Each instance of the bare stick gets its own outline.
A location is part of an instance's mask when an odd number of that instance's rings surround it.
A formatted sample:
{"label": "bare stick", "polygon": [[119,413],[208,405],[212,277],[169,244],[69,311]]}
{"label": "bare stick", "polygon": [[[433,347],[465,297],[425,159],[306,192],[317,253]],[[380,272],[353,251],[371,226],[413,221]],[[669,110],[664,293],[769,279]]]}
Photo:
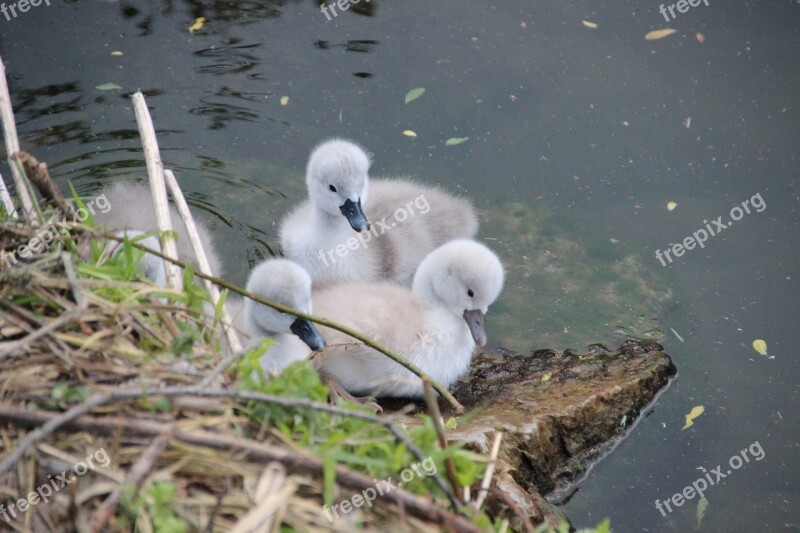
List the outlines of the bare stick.
{"label": "bare stick", "polygon": [[0,56],[0,117],[2,124],[8,161],[19,197],[21,201],[23,212],[27,220],[36,225],[39,221],[37,213],[34,207],[34,203],[27,185],[26,179],[18,165],[11,159],[20,149],[9,91],[5,71],[5,66]]}
{"label": "bare stick", "polygon": [[[177,209],[183,220],[191,244],[195,254],[200,272],[207,275],[211,275],[211,269],[194,220],[176,178],[171,170],[165,168],[164,177],[175,202]],[[242,345],[232,322],[226,306],[222,310],[222,323],[231,351],[238,354],[242,349]],[[216,309],[220,298],[220,291],[211,281],[204,279],[203,281]]]}
{"label": "bare stick", "polygon": [[476,500],[474,501],[473,506],[476,509],[480,509],[484,502],[490,488],[493,475],[495,470],[501,442],[504,434],[499,430],[495,435],[489,457],[489,462],[485,471]]}
{"label": "bare stick", "polygon": [[[445,449],[448,445],[443,422],[437,399],[431,382],[427,380],[423,381],[424,396],[428,409],[430,415],[433,421],[441,448]],[[446,457],[444,460],[447,475],[456,497],[463,497],[457,477],[455,467],[451,457]]]}
{"label": "bare stick", "polygon": [[0,201],[2,201],[4,207],[7,214],[11,217],[16,219],[18,216],[14,207],[13,202],[8,191],[1,174],[0,175]]}
{"label": "bare stick", "polygon": [[[138,91],[132,97],[135,114],[143,146],[154,208],[160,233],[160,242],[165,255],[170,258],[178,258],[177,249],[173,234],[165,185],[163,163],[161,159],[154,128],[151,117],[142,93]],[[168,285],[173,289],[181,290],[182,286],[181,272],[176,265],[168,262],[164,264]]]}
{"label": "bare stick", "polygon": [[125,486],[133,485],[137,494],[140,487],[173,436],[174,432],[174,425],[166,433],[156,437],[150,445],[131,468],[124,482],[116,487],[112,492],[103,502],[95,513],[90,524],[90,533],[101,533],[117,508]]}

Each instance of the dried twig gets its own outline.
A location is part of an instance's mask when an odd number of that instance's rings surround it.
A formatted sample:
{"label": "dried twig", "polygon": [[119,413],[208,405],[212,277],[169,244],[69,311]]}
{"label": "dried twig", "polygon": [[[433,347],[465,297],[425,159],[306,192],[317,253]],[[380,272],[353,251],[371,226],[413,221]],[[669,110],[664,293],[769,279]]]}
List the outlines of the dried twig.
{"label": "dried twig", "polygon": [[25,151],[20,151],[11,158],[20,161],[25,171],[26,176],[37,189],[45,200],[52,202],[59,210],[67,216],[74,218],[75,213],[71,205],[67,203],[63,196],[52,181],[46,163],[40,162],[32,155]]}
{"label": "dried twig", "polygon": [[[424,397],[437,434],[440,446],[444,449],[448,446],[444,425],[436,396],[434,390],[430,381],[424,379],[423,383],[424,393]],[[460,498],[463,496],[460,489],[460,485],[458,481],[454,464],[451,457],[446,457],[444,461],[447,475],[455,495]]]}
{"label": "dried twig", "polygon": [[[178,258],[177,250],[172,228],[166,192],[162,161],[160,155],[153,123],[142,93],[138,91],[132,97],[135,114],[143,146],[145,159],[149,178],[153,204],[160,234],[161,247],[167,257],[172,258]],[[168,283],[170,287],[180,290],[182,283],[180,271],[175,264],[167,262],[164,265]]]}
{"label": "dried twig", "polygon": [[130,469],[124,482],[116,487],[112,493],[106,498],[95,513],[89,526],[91,533],[101,533],[117,508],[125,486],[133,485],[137,494],[143,482],[168,444],[174,433],[174,426],[167,428],[166,432],[156,437],[150,445]]}
{"label": "dried twig", "polygon": [[[197,272],[197,276],[210,281],[224,288],[272,308],[342,332],[383,354],[418,376],[423,380],[429,380],[438,393],[443,396],[453,408],[456,414],[464,413],[464,408],[449,391],[421,369],[400,355],[353,329],[330,320],[305,313],[250,292],[221,278],[204,274]],[[132,246],[162,258],[185,269],[186,263],[168,257],[159,251],[148,248],[136,242],[129,242]],[[122,237],[106,233],[96,233],[97,237],[122,241]]]}
{"label": "dried twig", "polygon": [[495,470],[501,442],[503,435],[502,431],[497,431],[495,434],[491,450],[489,456],[489,461],[483,476],[477,498],[473,503],[473,507],[476,509],[480,509],[484,502],[491,485],[493,475]]}

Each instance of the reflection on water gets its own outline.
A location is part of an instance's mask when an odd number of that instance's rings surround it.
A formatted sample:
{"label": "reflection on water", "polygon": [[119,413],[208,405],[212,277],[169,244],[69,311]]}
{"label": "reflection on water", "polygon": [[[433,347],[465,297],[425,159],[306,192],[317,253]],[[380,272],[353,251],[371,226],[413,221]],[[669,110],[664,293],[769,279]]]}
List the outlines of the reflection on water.
{"label": "reflection on water", "polygon": [[[680,376],[621,446],[593,470],[564,508],[579,526],[593,524],[609,515],[617,531],[684,531],[698,525],[694,501],[663,518],[652,503],[682,488],[700,466],[716,465],[758,439],[768,457],[710,491],[701,531],[796,529],[800,518],[791,497],[797,490],[797,390],[798,360],[790,355],[797,344],[800,206],[796,174],[799,13],[794,3],[719,3],[681,15],[673,24],[679,32],[660,41],[644,41],[643,34],[664,24],[656,4],[577,2],[535,5],[519,0],[491,3],[360,2],[328,22],[317,1],[273,2],[78,2],[39,7],[1,27],[0,46],[7,68],[23,145],[51,167],[53,176],[87,194],[122,176],[144,176],[145,168],[128,94],[141,88],[151,108],[165,165],[174,169],[191,204],[212,227],[232,282],[242,283],[254,262],[278,253],[277,230],[282,215],[305,195],[303,173],[308,152],[320,140],[336,135],[354,138],[374,153],[373,175],[404,174],[470,197],[483,214],[482,237],[505,259],[510,284],[488,316],[497,344],[521,352],[613,341],[625,335],[661,336]],[[663,268],[652,252],[689,234],[703,220],[758,192],[769,206],[762,215],[723,233],[707,246]],[[777,357],[770,361],[751,350],[754,338],[764,338]],[[690,429],[681,430],[684,415],[699,404],[706,412]],[[424,97],[405,105],[404,95],[415,86],[427,88]],[[445,146],[449,137],[470,137],[463,145]],[[96,89],[109,82],[123,87],[115,92]],[[199,31],[188,32],[198,17],[207,19]]]}

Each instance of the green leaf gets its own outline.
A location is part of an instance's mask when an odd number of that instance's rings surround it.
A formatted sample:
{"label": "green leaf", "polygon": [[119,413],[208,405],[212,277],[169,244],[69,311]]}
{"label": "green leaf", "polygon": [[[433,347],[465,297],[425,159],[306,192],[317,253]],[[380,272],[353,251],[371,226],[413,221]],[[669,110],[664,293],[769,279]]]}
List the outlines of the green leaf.
{"label": "green leaf", "polygon": [[105,83],[97,86],[95,87],[97,90],[104,91],[118,90],[123,88],[121,86],[115,83],[109,82],[110,83]]}
{"label": "green leaf", "polygon": [[405,99],[405,105],[417,99],[422,96],[425,92],[425,88],[419,87],[411,90],[406,94]]}
{"label": "green leaf", "polygon": [[446,146],[455,146],[460,144],[469,140],[469,137],[452,137],[454,138],[449,138],[445,143]]}
{"label": "green leaf", "polygon": [[698,502],[696,513],[697,518],[697,522],[696,529],[699,529],[709,504],[708,500],[703,496]]}

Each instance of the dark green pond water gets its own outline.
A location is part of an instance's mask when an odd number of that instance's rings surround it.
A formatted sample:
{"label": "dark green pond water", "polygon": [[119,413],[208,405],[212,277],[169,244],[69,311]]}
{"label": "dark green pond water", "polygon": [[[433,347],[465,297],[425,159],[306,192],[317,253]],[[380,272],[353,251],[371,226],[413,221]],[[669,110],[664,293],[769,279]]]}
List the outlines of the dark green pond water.
{"label": "dark green pond water", "polygon": [[[698,527],[698,497],[660,513],[654,502],[668,500],[718,465],[726,477],[707,489],[700,531],[775,531],[800,529],[800,449],[797,412],[800,363],[794,351],[800,340],[797,143],[800,139],[800,6],[795,2],[703,2],[667,23],[655,2],[413,2],[363,1],[328,21],[316,2],[52,2],[0,19],[0,52],[6,64],[22,145],[48,164],[62,187],[70,181],[87,196],[124,175],[144,176],[144,165],[129,94],[141,88],[152,111],[164,160],[217,238],[229,279],[242,283],[253,263],[277,251],[277,226],[284,212],[305,194],[302,175],[309,150],[331,135],[350,137],[374,152],[373,175],[405,174],[471,197],[483,214],[481,237],[502,256],[509,273],[508,285],[489,315],[493,344],[525,353],[538,348],[580,348],[593,341],[614,343],[628,334],[660,338],[679,369],[678,377],[617,449],[596,465],[562,504],[576,526],[592,525],[609,516],[615,531],[688,531]],[[655,256],[720,218],[726,229],[663,266]],[[645,41],[646,32],[668,26],[679,31],[661,40]],[[706,411],[683,431],[685,415],[698,405]],[[755,450],[737,470],[729,460],[746,448]],[[422,97],[406,106],[404,96],[415,86],[427,89]],[[771,359],[755,352],[753,340],[765,339]],[[457,147],[444,145],[450,137],[470,137]],[[199,31],[188,32],[197,17],[208,19]],[[750,212],[730,211],[748,199]],[[112,82],[122,89],[97,89]],[[9,176],[4,156],[0,172]]]}

